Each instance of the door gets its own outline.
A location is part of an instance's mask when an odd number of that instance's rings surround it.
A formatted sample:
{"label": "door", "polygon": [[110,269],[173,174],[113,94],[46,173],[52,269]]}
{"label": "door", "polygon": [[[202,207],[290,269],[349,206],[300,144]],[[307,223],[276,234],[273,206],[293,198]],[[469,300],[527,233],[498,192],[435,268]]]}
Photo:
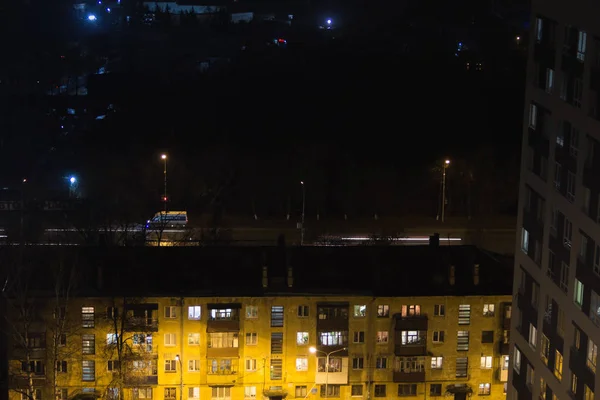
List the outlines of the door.
{"label": "door", "polygon": [[454,400],[466,400],[467,396],[467,393],[455,393],[454,396]]}
{"label": "door", "polygon": [[272,396],[268,398],[271,400],[283,400],[283,397],[281,396]]}

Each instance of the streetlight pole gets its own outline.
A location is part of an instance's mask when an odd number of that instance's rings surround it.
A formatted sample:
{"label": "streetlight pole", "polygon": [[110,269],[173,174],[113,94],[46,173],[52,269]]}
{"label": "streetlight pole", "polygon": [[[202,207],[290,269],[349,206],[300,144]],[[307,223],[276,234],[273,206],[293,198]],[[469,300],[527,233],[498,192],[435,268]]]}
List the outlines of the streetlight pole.
{"label": "streetlight pole", "polygon": [[305,227],[304,229],[305,219],[305,206],[306,194],[304,181],[301,181],[302,191],[302,206],[301,227],[301,246],[303,246],[304,242],[304,235]]}
{"label": "streetlight pole", "polygon": [[176,359],[179,363],[180,369],[180,387],[179,400],[182,400],[183,396],[183,372],[182,361],[179,355],[176,355]]}
{"label": "streetlight pole", "polygon": [[329,370],[330,356],[335,353],[347,350],[347,348],[346,347],[329,352],[324,352],[326,351],[319,350],[314,347],[310,347],[309,350],[312,354],[323,353],[326,357],[326,363],[325,384],[325,396],[329,398],[328,387],[328,380]]}
{"label": "streetlight pole", "polygon": [[164,176],[164,193],[163,197],[164,205],[165,218],[166,218],[167,208],[167,199],[168,201],[167,192],[167,155],[162,153],[161,158],[164,162],[164,170],[163,168]]}
{"label": "streetlight pole", "polygon": [[444,222],[445,218],[445,214],[446,194],[446,170],[450,163],[450,160],[445,160],[443,167],[442,182],[442,199],[441,218],[441,222]]}

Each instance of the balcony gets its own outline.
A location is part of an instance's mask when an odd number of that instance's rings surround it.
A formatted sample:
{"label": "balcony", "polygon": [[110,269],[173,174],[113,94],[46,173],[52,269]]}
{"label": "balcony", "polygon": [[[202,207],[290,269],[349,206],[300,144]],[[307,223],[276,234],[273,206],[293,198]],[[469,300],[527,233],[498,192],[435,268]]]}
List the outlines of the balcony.
{"label": "balcony", "polygon": [[335,368],[337,369],[330,368],[329,372],[326,372],[325,368],[319,368],[315,376],[315,384],[325,384],[326,382],[329,384],[337,384],[344,385],[348,384],[348,357],[341,357],[341,368]]}
{"label": "balcony", "polygon": [[212,304],[208,304],[209,314],[207,325],[207,332],[239,332],[240,328],[239,316],[241,307],[240,303],[214,303]]}
{"label": "balcony", "polygon": [[404,316],[400,314],[394,314],[395,326],[395,331],[406,331],[411,330],[422,331],[426,331],[428,328],[428,319],[426,315]]}
{"label": "balcony", "polygon": [[130,386],[154,385],[158,384],[158,375],[139,375],[133,374],[131,375],[127,374],[124,378],[124,384]]}
{"label": "balcony", "polygon": [[505,340],[501,340],[499,343],[498,348],[499,346],[499,353],[503,355],[509,354],[509,343],[504,341]]}
{"label": "balcony", "polygon": [[498,368],[496,373],[497,377],[497,379],[501,382],[507,382],[508,380],[508,368]]}
{"label": "balcony", "polygon": [[425,382],[425,372],[423,371],[410,372],[406,372],[399,370],[393,370],[393,382]]}
{"label": "balcony", "polygon": [[158,320],[154,318],[150,317],[137,317],[129,317],[125,322],[124,330],[130,332],[158,332]]}

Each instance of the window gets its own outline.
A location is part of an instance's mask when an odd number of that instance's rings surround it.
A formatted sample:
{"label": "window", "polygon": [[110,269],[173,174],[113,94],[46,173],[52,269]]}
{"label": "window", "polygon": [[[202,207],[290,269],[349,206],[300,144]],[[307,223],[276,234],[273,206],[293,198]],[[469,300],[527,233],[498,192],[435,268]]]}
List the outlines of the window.
{"label": "window", "polygon": [[520,373],[521,361],[521,353],[519,349],[515,346],[514,348],[513,363],[513,367],[516,373]]}
{"label": "window", "polygon": [[[320,385],[320,397],[324,398],[327,397],[340,397],[340,385],[332,384],[328,384],[330,385]],[[376,393],[375,396],[377,396]]]}
{"label": "window", "polygon": [[296,371],[307,371],[308,369],[308,358],[304,357],[299,357],[297,358],[296,359]]}
{"label": "window", "polygon": [[558,309],[557,324],[556,331],[559,336],[564,338],[564,320],[565,322],[564,315],[564,310],[560,308]]}
{"label": "window", "polygon": [[457,378],[462,377],[467,377],[468,369],[468,358],[466,357],[458,357],[456,360],[456,374],[455,374]]}
{"label": "window", "polygon": [[545,365],[548,365],[549,349],[550,343],[548,338],[542,332],[541,336],[540,345],[540,355],[541,359]]}
{"label": "window", "polygon": [[537,108],[536,104],[532,103],[530,104],[529,113],[529,128],[534,129],[535,131],[537,124]]}
{"label": "window", "polygon": [[271,327],[283,327],[284,325],[284,307],[282,306],[272,306],[271,309]]}
{"label": "window", "polygon": [[431,369],[442,369],[443,363],[443,357],[439,356],[437,357],[432,357],[431,360]]}
{"label": "window", "polygon": [[356,318],[361,318],[366,316],[366,305],[354,305],[353,310],[353,316]]}
{"label": "window", "polygon": [[176,346],[176,334],[174,333],[165,333],[164,336],[164,345],[167,346]]}
{"label": "window", "polygon": [[592,290],[590,296],[590,305],[589,316],[592,321],[596,326],[600,326],[600,298],[596,292]]}
{"label": "window", "polygon": [[597,353],[598,351],[597,346],[591,339],[588,339],[587,355],[586,364],[589,369],[593,372],[596,373]]}
{"label": "window", "polygon": [[93,334],[86,334],[82,335],[82,354],[88,355],[92,355],[95,354],[95,335]]}
{"label": "window", "polygon": [[256,398],[256,387],[254,386],[245,386],[244,389],[244,398]]}
{"label": "window", "polygon": [[579,31],[578,33],[577,52],[577,59],[582,62],[585,60],[585,55],[587,43],[587,33],[583,31]]}
{"label": "window", "polygon": [[57,393],[56,400],[68,400],[68,389],[63,388],[61,389],[57,389]]}
{"label": "window", "polygon": [[417,385],[415,384],[399,384],[398,387],[398,396],[402,397],[403,396],[415,396],[417,393]]}
{"label": "window", "polygon": [[239,347],[238,334],[233,332],[213,332],[207,334],[208,338],[208,348],[235,348]]}
{"label": "window", "polygon": [[295,397],[298,398],[303,398],[307,397],[307,386],[303,385],[301,385],[295,387]]}
{"label": "window", "polygon": [[201,306],[189,306],[188,309],[188,319],[191,320],[200,320],[201,318]]}
{"label": "window", "polygon": [[148,387],[143,387],[145,388],[134,388],[133,391],[133,398],[136,400],[148,400],[152,399],[152,388]]}
{"label": "window", "polygon": [[120,361],[118,360],[111,360],[107,361],[107,370],[110,372],[117,372],[120,368]]}
{"label": "window", "polygon": [[384,344],[388,343],[389,337],[389,332],[387,331],[378,331],[377,333],[376,340],[378,344]]}
{"label": "window", "polygon": [[386,397],[386,385],[384,384],[378,384],[374,385],[374,397]]}
{"label": "window", "polygon": [[458,331],[457,336],[457,351],[468,351],[469,349],[469,331]]}
{"label": "window", "polygon": [[376,357],[376,369],[387,369],[387,357]]}
{"label": "window", "polygon": [[490,395],[491,393],[491,384],[489,383],[480,383],[478,389],[478,395]]}
{"label": "window", "polygon": [[579,140],[579,130],[573,127],[572,126],[571,133],[569,151],[570,155],[571,154],[576,160],[578,156]]}
{"label": "window", "polygon": [[351,396],[354,397],[362,397],[363,395],[363,385],[352,385],[351,388]]}
{"label": "window", "polygon": [[283,354],[283,333],[281,332],[272,332],[271,335],[271,354]]}
{"label": "window", "polygon": [[584,400],[594,400],[594,392],[586,385],[588,384],[584,384]]}
{"label": "window", "polygon": [[107,307],[106,310],[106,319],[111,320],[118,318],[118,308],[116,307]]}
{"label": "window", "polygon": [[199,345],[200,343],[200,333],[189,333],[188,336],[188,345]]}
{"label": "window", "polygon": [[494,331],[482,331],[482,338],[481,342],[485,344],[488,343],[494,343]]}
{"label": "window", "polygon": [[229,308],[222,308],[220,309],[210,309],[210,320],[237,320],[237,308],[236,310]]}
{"label": "window", "polygon": [[248,345],[257,345],[257,333],[255,332],[248,332],[250,333],[246,333],[246,339],[245,344]]}
{"label": "window", "polygon": [[210,389],[212,389],[211,398],[214,400],[229,400],[231,397],[231,387],[227,386],[214,386]]}
{"label": "window", "polygon": [[[38,400],[42,400],[42,389],[36,388],[35,388],[31,394],[32,395],[29,395],[25,393],[21,393],[21,400],[31,400],[29,399]],[[28,389],[27,392],[29,392]]]}
{"label": "window", "polygon": [[521,243],[521,250],[526,254],[528,254],[529,244],[529,232],[524,228],[522,228]]}
{"label": "window", "polygon": [[580,232],[580,236],[581,240],[580,242],[579,257],[585,262],[587,257],[588,241],[588,236],[587,236],[582,232]]}
{"label": "window", "polygon": [[584,286],[582,282],[581,283],[578,279],[574,279],[574,301],[576,305],[580,308],[582,307]]}
{"label": "window", "polygon": [[483,316],[489,317],[493,317],[495,314],[495,305],[493,304],[484,304],[483,309]]}
{"label": "window", "polygon": [[282,378],[282,360],[280,359],[271,359],[270,362],[270,379],[273,380],[281,380]]}
{"label": "window", "polygon": [[199,372],[200,370],[200,360],[188,360],[188,371],[193,372]]}
{"label": "window", "polygon": [[443,304],[437,304],[435,305],[434,306],[434,316],[444,316],[445,314],[445,305]]}
{"label": "window", "polygon": [[39,360],[31,360],[28,365],[27,362],[22,362],[22,370],[25,372],[31,372],[36,375],[43,375],[45,372],[45,366],[43,361]]}
{"label": "window", "polygon": [[365,332],[363,331],[356,331],[354,332],[353,333],[353,343],[364,343],[365,339]]}
{"label": "window", "polygon": [[546,93],[552,94],[551,93],[553,92],[554,76],[554,70],[550,68],[546,68],[546,74],[545,89]]}
{"label": "window", "polygon": [[575,189],[576,185],[575,176],[571,171],[567,171],[567,187],[566,191],[567,199],[571,202],[573,202],[575,198]]}
{"label": "window", "polygon": [[301,346],[308,345],[309,341],[309,333],[307,332],[297,332],[297,337],[296,341],[297,345]]}
{"label": "window", "polygon": [[480,368],[483,369],[491,369],[492,367],[492,356],[481,356],[481,361],[480,359],[481,364]]}
{"label": "window", "polygon": [[583,87],[583,83],[582,79],[578,78],[574,78],[573,93],[573,98],[572,102],[573,106],[577,108],[581,108],[582,98]]}
{"label": "window", "polygon": [[407,373],[425,372],[425,357],[400,357],[395,359],[395,369],[402,372]]}
{"label": "window", "polygon": [[561,353],[557,350],[555,350],[555,357],[554,374],[555,376],[559,381],[562,380],[563,364],[563,357]]}
{"label": "window", "polygon": [[347,342],[347,332],[337,331],[333,332],[319,332],[319,344],[325,346],[334,346],[345,345]]}
{"label": "window", "polygon": [[424,343],[425,337],[424,338],[425,333],[421,331],[401,331],[401,339],[402,345],[420,345]]}
{"label": "window", "polygon": [[189,387],[188,390],[188,399],[199,399],[200,397],[200,387]]}
{"label": "window", "polygon": [[356,357],[352,359],[352,369],[356,370],[363,369],[364,367],[364,358],[362,357]]}
{"label": "window", "polygon": [[214,359],[209,359],[208,362],[209,367],[207,373],[211,375],[228,375],[233,374],[237,372],[237,359],[225,358],[216,358]]}
{"label": "window", "polygon": [[402,311],[401,313],[402,317],[406,317],[419,316],[420,314],[420,305],[403,305],[402,307]]}
{"label": "window", "polygon": [[593,266],[593,270],[595,274],[600,276],[600,244],[595,246],[595,250]]}
{"label": "window", "polygon": [[177,398],[177,392],[176,394],[177,388],[175,387],[168,387],[164,388],[164,399],[167,400],[176,400]]}
{"label": "window", "polygon": [[329,362],[329,366],[327,366],[327,357],[319,357],[317,361],[317,367],[319,372],[327,372],[325,371],[334,372],[342,372],[342,358],[338,357],[330,357]]}
{"label": "window", "polygon": [[430,384],[430,396],[441,396],[442,394],[442,384]]}
{"label": "window", "polygon": [[95,314],[94,307],[82,307],[82,327],[85,328],[94,328],[95,324]]}
{"label": "window", "polygon": [[536,349],[537,341],[537,329],[531,322],[529,325],[529,344],[531,348],[535,350]]}
{"label": "window", "polygon": [[255,359],[246,359],[245,364],[245,369],[248,371],[255,371],[257,368],[257,360]]}
{"label": "window", "polygon": [[433,331],[432,337],[432,341],[435,343],[443,343],[444,341],[445,332],[443,331]]}
{"label": "window", "polygon": [[561,186],[562,176],[562,167],[560,163],[556,162],[555,161],[554,180],[554,186],[556,190],[560,190]]}
{"label": "window", "polygon": [[66,373],[67,371],[67,361],[56,361],[56,371],[60,373]]}
{"label": "window", "polygon": [[178,360],[172,359],[166,359],[165,362],[165,372],[168,373],[173,373],[177,372],[177,368]]}
{"label": "window", "polygon": [[297,316],[300,317],[308,317],[309,315],[309,306],[307,305],[300,305],[299,307],[298,305]]}
{"label": "window", "polygon": [[348,318],[348,310],[344,307],[318,307],[318,320],[340,319],[344,319],[344,320]]}
{"label": "window", "polygon": [[165,306],[164,309],[164,317],[167,319],[175,319],[177,316],[177,307],[175,306]]}
{"label": "window", "polygon": [[107,334],[106,335],[106,344],[110,346],[111,345],[116,345],[118,341],[118,334],[114,333],[109,333]]}
{"label": "window", "polygon": [[82,363],[82,381],[95,381],[95,361],[91,360],[83,360]]}
{"label": "window", "polygon": [[389,317],[389,305],[378,305],[377,310],[377,317],[381,318],[385,317]]}
{"label": "window", "polygon": [[569,265],[562,261],[561,266],[560,282],[560,287],[566,294],[568,290],[569,274]]}
{"label": "window", "polygon": [[544,379],[544,378],[541,377],[540,380],[540,400],[546,400],[547,385]]}
{"label": "window", "polygon": [[574,327],[574,347],[578,350],[580,349],[580,345],[581,335],[580,331],[575,325]]}
{"label": "window", "polygon": [[246,306],[246,318],[249,319],[254,319],[258,318],[258,307],[256,306]]}

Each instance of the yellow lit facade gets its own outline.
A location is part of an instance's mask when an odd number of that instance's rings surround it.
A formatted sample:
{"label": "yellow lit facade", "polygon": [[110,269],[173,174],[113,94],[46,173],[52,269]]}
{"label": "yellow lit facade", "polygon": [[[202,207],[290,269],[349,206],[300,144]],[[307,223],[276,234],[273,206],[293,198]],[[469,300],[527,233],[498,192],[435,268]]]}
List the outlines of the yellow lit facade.
{"label": "yellow lit facade", "polygon": [[37,400],[49,400],[56,388],[58,400],[90,396],[142,400],[204,400],[305,398],[314,399],[325,397],[352,399],[441,398],[450,395],[457,399],[473,396],[504,400],[508,369],[508,333],[510,322],[511,296],[426,297],[287,296],[282,297],[194,298],[163,297],[138,299],[84,298],[70,299],[65,307],[45,307],[28,329],[26,345],[10,344],[10,399],[20,400],[31,376]]}

